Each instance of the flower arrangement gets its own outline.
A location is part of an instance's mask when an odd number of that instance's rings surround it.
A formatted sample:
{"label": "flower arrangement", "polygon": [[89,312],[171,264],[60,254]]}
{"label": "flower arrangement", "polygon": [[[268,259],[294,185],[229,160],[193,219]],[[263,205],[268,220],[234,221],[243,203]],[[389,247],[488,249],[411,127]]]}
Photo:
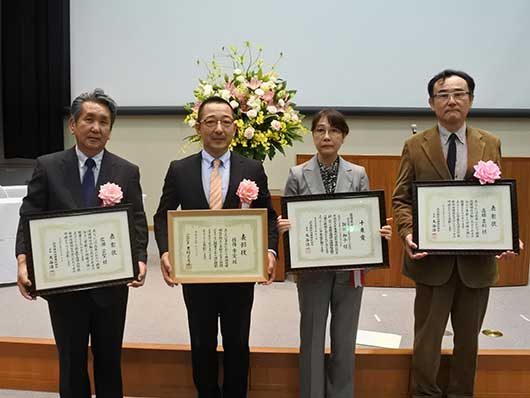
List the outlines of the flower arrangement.
{"label": "flower arrangement", "polygon": [[486,162],[480,160],[474,167],[475,171],[474,175],[479,181],[481,185],[488,183],[490,184],[496,182],[494,181],[501,178],[501,172],[497,164],[490,160]]}
{"label": "flower arrangement", "polygon": [[102,207],[110,207],[120,203],[123,197],[123,193],[121,188],[118,184],[108,182],[108,183],[101,185],[98,196],[102,201]]}
{"label": "flower arrangement", "polygon": [[[223,46],[221,57],[230,61],[231,65],[227,67],[222,66],[215,56],[207,66],[208,73],[206,79],[200,79],[198,87],[194,90],[195,102],[186,105],[187,114],[185,121],[191,128],[196,126],[198,114],[198,109],[202,101],[212,96],[218,96],[228,101],[231,105],[234,111],[237,130],[231,144],[230,149],[244,156],[262,161],[267,157],[271,160],[277,152],[284,154],[284,147],[293,145],[293,141],[303,141],[303,136],[308,130],[303,127],[300,113],[294,109],[295,105],[292,101],[297,91],[287,89],[287,82],[279,77],[274,68],[276,63],[271,66],[270,70],[265,71],[261,48],[257,48],[257,54],[253,54],[253,47],[247,40],[241,53],[235,46],[225,50]],[[200,135],[192,135],[185,138],[192,143],[200,141]],[[229,68],[231,72],[226,73]]]}

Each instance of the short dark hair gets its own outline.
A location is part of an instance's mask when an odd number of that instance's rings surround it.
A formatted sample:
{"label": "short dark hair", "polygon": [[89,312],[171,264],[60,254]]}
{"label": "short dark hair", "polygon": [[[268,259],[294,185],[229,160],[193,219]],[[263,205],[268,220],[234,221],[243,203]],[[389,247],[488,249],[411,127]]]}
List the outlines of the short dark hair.
{"label": "short dark hair", "polygon": [[198,111],[198,116],[197,120],[200,122],[202,118],[202,115],[203,109],[207,104],[214,103],[225,104],[231,109],[232,113],[232,115],[234,115],[234,111],[232,107],[229,102],[221,97],[217,96],[213,96],[209,97],[200,104]]}
{"label": "short dark hair", "polygon": [[311,131],[314,131],[321,119],[326,118],[331,127],[333,127],[341,131],[345,137],[349,132],[349,128],[347,123],[343,115],[339,112],[337,110],[328,108],[329,109],[322,109],[313,117],[312,122]]}
{"label": "short dark hair", "polygon": [[437,74],[429,81],[428,86],[428,90],[429,98],[433,98],[434,92],[434,86],[437,81],[442,80],[442,83],[446,79],[452,76],[457,76],[463,78],[467,83],[469,92],[471,97],[474,96],[475,83],[473,78],[468,74],[462,71],[455,70],[451,69],[447,69]]}
{"label": "short dark hair", "polygon": [[79,96],[74,99],[72,103],[70,112],[72,117],[76,122],[81,114],[82,104],[86,102],[94,102],[100,104],[104,106],[109,110],[111,117],[111,129],[113,125],[116,117],[117,111],[117,106],[115,101],[109,96],[100,88],[95,88],[94,91],[81,93]]}

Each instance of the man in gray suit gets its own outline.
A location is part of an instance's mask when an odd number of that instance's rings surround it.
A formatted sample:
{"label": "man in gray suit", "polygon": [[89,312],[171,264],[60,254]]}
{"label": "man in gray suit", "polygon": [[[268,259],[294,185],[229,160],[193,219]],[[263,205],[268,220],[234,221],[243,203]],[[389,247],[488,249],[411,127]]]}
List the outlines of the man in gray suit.
{"label": "man in gray suit", "polygon": [[[356,270],[349,272],[316,272],[300,273],[297,284],[301,317],[300,324],[300,398],[351,398],[353,394],[354,351],[362,294],[364,271]],[[313,141],[318,153],[306,163],[291,168],[284,192],[285,196],[367,191],[369,187],[368,178],[363,167],[348,162],[339,156],[338,152],[349,130],[343,115],[332,109],[324,109],[315,115],[312,122]],[[331,308],[331,351],[326,372],[324,360],[324,351],[326,324],[330,306]],[[281,234],[290,228],[289,220],[280,217],[277,224]],[[392,236],[390,226],[383,226],[379,232],[388,239]]]}
{"label": "man in gray suit", "polygon": [[[99,88],[92,92],[80,94],[72,103],[69,127],[76,140],[76,147],[39,157],[20,210],[21,221],[26,214],[55,210],[79,209],[100,206],[96,187],[109,182],[119,185],[123,193],[122,203],[132,203],[136,241],[134,257],[138,260],[140,272],[137,281],[133,281],[129,286],[136,287],[142,286],[145,280],[148,238],[146,217],[143,208],[139,170],[137,166],[113,154],[105,149],[116,115],[116,103]],[[97,397],[118,398],[123,397],[121,373],[121,351],[128,295],[128,286],[120,285],[63,293],[46,296],[54,335],[59,355],[60,379],[60,398],[88,398],[92,396],[88,374],[87,361],[89,335],[93,354],[95,391]],[[32,299],[28,292],[31,283],[28,277],[26,261],[27,245],[20,221],[16,244],[19,290],[25,298]]]}

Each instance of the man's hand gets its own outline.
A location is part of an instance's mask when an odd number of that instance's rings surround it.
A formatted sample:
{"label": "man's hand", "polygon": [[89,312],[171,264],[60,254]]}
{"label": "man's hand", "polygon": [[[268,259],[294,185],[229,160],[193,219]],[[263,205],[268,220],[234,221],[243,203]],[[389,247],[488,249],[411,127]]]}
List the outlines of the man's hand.
{"label": "man's hand", "polygon": [[289,220],[287,219],[283,219],[281,215],[280,214],[277,218],[277,228],[280,235],[281,236],[282,235],[289,230],[291,226]]}
{"label": "man's hand", "polygon": [[379,234],[387,240],[390,240],[392,236],[392,229],[390,225],[385,225],[379,229]]}
{"label": "man's hand", "polygon": [[409,258],[413,260],[418,260],[424,258],[428,254],[427,252],[423,252],[413,253],[413,250],[417,249],[417,245],[413,242],[412,238],[412,234],[411,234],[406,235],[406,236],[404,244],[405,250]]}
{"label": "man's hand", "polygon": [[141,261],[138,262],[139,270],[139,274],[136,280],[135,280],[128,284],[129,287],[137,288],[142,286],[144,285],[147,271],[147,267],[145,263]]}
{"label": "man's hand", "polygon": [[37,299],[29,294],[29,289],[31,286],[31,282],[28,277],[26,258],[26,255],[22,254],[17,256],[18,269],[17,278],[17,284],[20,292],[23,297],[29,300],[34,300]]}
{"label": "man's hand", "polygon": [[165,282],[168,286],[173,287],[175,286],[175,283],[170,276],[172,268],[171,264],[169,260],[169,254],[168,252],[164,252],[161,257],[160,260],[161,271]]}
{"label": "man's hand", "polygon": [[268,266],[267,270],[268,274],[268,279],[267,281],[262,283],[264,285],[270,285],[273,281],[275,277],[276,268],[276,264],[277,262],[276,257],[273,253],[269,251],[268,254]]}
{"label": "man's hand", "polygon": [[[497,261],[498,260],[507,260],[512,259],[518,255],[519,254],[512,251],[506,251],[496,256]],[[519,246],[520,250],[523,250],[524,249],[524,245],[522,241],[520,239],[519,241]]]}

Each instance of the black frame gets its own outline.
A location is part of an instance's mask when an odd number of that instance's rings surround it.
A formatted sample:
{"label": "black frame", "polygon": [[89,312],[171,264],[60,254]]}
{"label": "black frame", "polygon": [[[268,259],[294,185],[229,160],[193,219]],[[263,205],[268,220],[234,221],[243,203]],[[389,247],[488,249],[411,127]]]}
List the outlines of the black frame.
{"label": "black frame", "polygon": [[[126,284],[137,279],[139,272],[138,260],[137,256],[133,212],[131,203],[109,207],[88,208],[69,210],[59,210],[28,214],[23,217],[23,230],[27,249],[26,258],[28,277],[32,284],[29,290],[30,295],[35,296],[42,296],[88,289]],[[123,278],[111,280],[47,289],[39,289],[35,280],[34,266],[33,262],[31,237],[29,224],[31,220],[36,220],[52,218],[66,217],[115,212],[122,212],[126,211],[127,215],[131,255],[133,262],[132,266],[133,274],[133,278]]]}
{"label": "black frame", "polygon": [[[376,190],[372,191],[352,192],[346,193],[324,194],[289,196],[282,196],[281,201],[282,217],[289,218],[287,204],[291,202],[333,200],[341,199],[369,197],[370,198],[374,197],[378,198],[379,204],[379,216],[381,226],[386,225],[386,219],[385,198],[383,190]],[[318,267],[302,267],[291,270],[291,264],[289,238],[289,232],[286,232],[283,237],[284,247],[284,261],[286,273],[311,272],[336,271],[344,271],[360,269],[372,269],[389,268],[389,260],[388,243],[386,239],[381,237],[383,261],[382,263],[351,265],[333,265]]]}
{"label": "black frame", "polygon": [[516,253],[520,252],[519,243],[518,210],[517,203],[516,183],[515,179],[501,179],[492,184],[481,184],[476,180],[467,180],[459,181],[449,180],[427,181],[413,181],[412,186],[412,195],[413,201],[412,205],[413,211],[413,240],[419,247],[414,252],[426,252],[430,254],[443,255],[494,255],[502,253],[506,249],[426,249],[419,246],[418,242],[419,231],[418,230],[419,223],[418,216],[418,187],[425,188],[434,187],[438,188],[445,187],[449,189],[456,186],[477,186],[487,188],[493,185],[505,185],[510,187],[510,204],[512,219],[512,251]]}

